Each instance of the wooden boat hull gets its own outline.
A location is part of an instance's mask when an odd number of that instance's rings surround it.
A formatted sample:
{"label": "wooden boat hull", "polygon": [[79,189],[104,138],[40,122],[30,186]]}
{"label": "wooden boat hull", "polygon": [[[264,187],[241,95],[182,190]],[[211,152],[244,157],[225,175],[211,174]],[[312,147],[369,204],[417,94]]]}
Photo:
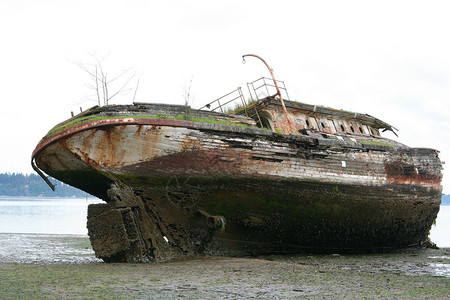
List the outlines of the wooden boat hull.
{"label": "wooden boat hull", "polygon": [[90,206],[88,217],[89,234],[96,254],[106,261],[141,261],[146,258],[160,259],[205,253],[216,254],[235,254],[316,251],[377,251],[420,244],[426,241],[430,229],[438,213],[441,199],[441,163],[436,150],[412,148],[387,140],[382,143],[364,143],[356,138],[338,138],[319,136],[283,135],[260,129],[176,120],[133,118],[112,118],[72,127],[56,135],[42,140],[33,154],[37,166],[48,174],[103,199],[108,203]]}

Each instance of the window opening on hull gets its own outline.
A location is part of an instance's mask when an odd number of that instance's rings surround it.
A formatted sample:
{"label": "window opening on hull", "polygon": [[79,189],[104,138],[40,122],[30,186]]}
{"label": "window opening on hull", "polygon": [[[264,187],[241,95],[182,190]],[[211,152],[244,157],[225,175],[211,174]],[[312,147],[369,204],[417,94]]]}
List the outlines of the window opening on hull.
{"label": "window opening on hull", "polygon": [[337,130],[333,120],[332,119],[328,119],[329,128],[330,127],[332,132],[337,132]]}
{"label": "window opening on hull", "polygon": [[345,132],[345,129],[343,125],[341,123],[340,127],[342,132]]}
{"label": "window opening on hull", "polygon": [[318,119],[315,117],[313,117],[314,123],[315,121],[315,127],[313,124],[314,129],[319,130],[320,132],[321,127],[320,129],[320,124],[319,119]]}

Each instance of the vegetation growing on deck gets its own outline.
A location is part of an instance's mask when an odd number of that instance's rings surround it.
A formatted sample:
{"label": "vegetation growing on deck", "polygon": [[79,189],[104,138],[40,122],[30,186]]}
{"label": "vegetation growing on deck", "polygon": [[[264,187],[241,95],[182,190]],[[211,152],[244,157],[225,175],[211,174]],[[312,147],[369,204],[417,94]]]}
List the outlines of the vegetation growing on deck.
{"label": "vegetation growing on deck", "polygon": [[68,120],[67,122],[61,123],[56,126],[50,130],[44,138],[44,139],[50,137],[71,127],[97,121],[108,119],[123,119],[127,118],[142,119],[161,119],[178,120],[182,120],[194,122],[209,123],[226,125],[230,125],[244,127],[251,127],[250,125],[231,121],[227,120],[218,120],[212,117],[198,117],[180,114],[175,117],[169,115],[163,114],[158,114],[156,115],[132,115],[112,116],[90,115]]}
{"label": "vegetation growing on deck", "polygon": [[359,142],[363,144],[372,145],[379,145],[391,147],[394,147],[394,144],[387,140],[377,139],[360,139]]}

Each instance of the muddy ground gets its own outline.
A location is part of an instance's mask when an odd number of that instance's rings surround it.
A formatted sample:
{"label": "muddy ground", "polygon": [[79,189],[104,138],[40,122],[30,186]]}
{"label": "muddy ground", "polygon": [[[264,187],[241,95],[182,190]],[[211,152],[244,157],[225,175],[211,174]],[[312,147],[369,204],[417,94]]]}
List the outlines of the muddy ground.
{"label": "muddy ground", "polygon": [[326,255],[278,255],[243,258],[221,257],[202,257],[158,263],[126,264],[105,264],[95,258],[87,237],[82,236],[30,235],[0,234],[0,299],[76,298],[91,299],[166,299],[177,298],[200,299],[237,299],[242,298],[275,299],[305,298],[318,299],[366,298],[401,299],[450,299],[450,249],[410,249],[383,254],[345,255],[334,254]]}

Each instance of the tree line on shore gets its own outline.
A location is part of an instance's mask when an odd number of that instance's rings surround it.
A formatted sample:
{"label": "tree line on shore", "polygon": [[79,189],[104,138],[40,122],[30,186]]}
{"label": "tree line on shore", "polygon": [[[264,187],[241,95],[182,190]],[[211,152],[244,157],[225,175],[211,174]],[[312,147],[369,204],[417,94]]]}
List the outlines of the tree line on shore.
{"label": "tree line on shore", "polygon": [[55,191],[52,191],[50,187],[44,182],[41,177],[35,174],[9,173],[0,173],[0,196],[18,196],[41,197],[84,197],[89,196],[87,193],[73,187],[53,178],[49,178],[56,186]]}

